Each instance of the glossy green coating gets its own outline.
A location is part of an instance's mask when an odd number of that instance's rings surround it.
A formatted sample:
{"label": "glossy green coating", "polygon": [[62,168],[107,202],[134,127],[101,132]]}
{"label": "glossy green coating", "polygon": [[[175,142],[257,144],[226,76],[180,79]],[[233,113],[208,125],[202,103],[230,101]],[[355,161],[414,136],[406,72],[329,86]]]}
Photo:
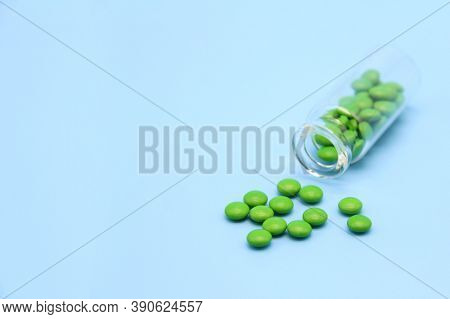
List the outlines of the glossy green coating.
{"label": "glossy green coating", "polygon": [[357,132],[349,129],[350,130],[345,131],[342,135],[342,139],[345,143],[349,145],[353,145],[357,137]]}
{"label": "glossy green coating", "polygon": [[296,221],[292,221],[288,224],[287,229],[289,235],[295,238],[303,238],[307,237],[311,234],[312,228],[310,224],[305,221],[301,220],[294,220]]}
{"label": "glossy green coating", "polygon": [[399,84],[395,82],[385,82],[383,85],[387,87],[390,87],[394,89],[398,92],[403,92],[403,87]]}
{"label": "glossy green coating", "polygon": [[358,129],[362,137],[367,140],[371,138],[373,134],[373,130],[371,126],[368,122],[363,122],[359,123]]}
{"label": "glossy green coating", "polygon": [[277,185],[277,189],[279,193],[285,196],[289,197],[293,197],[297,195],[301,188],[301,185],[297,180],[289,178],[288,178],[281,180]]}
{"label": "glossy green coating", "polygon": [[341,125],[345,126],[349,120],[347,116],[343,115],[339,116],[337,120]]}
{"label": "glossy green coating", "polygon": [[389,115],[395,111],[397,107],[396,103],[389,101],[376,101],[374,104],[374,108],[383,114],[388,115]]}
{"label": "glossy green coating", "polygon": [[359,110],[369,108],[373,106],[373,100],[369,97],[361,97],[356,100],[354,104]]}
{"label": "glossy green coating", "polygon": [[332,163],[332,162],[336,162],[338,158],[338,154],[334,146],[323,146],[317,150],[317,156],[324,161]]}
{"label": "glossy green coating", "polygon": [[369,91],[360,91],[362,92],[358,92],[355,96],[356,99],[365,98],[370,98],[370,96],[368,92]]}
{"label": "glossy green coating", "polygon": [[327,213],[322,209],[318,208],[308,208],[303,214],[303,220],[304,220],[312,226],[315,227],[323,225],[323,224],[327,221],[328,217]]}
{"label": "glossy green coating", "polygon": [[347,225],[350,230],[355,233],[363,233],[369,231],[372,225],[372,224],[371,220],[367,217],[362,215],[354,215],[347,220]]}
{"label": "glossy green coating", "polygon": [[366,108],[368,109],[364,109],[359,113],[359,117],[363,120],[365,120],[371,122],[375,122],[380,119],[381,115],[380,111],[377,110],[373,108]]}
{"label": "glossy green coating", "polygon": [[[352,117],[352,112],[349,110],[355,105],[351,105],[347,107],[343,107],[339,106],[340,107],[336,108],[338,115],[336,120],[339,125],[342,125],[341,121],[339,119],[340,116],[351,117]],[[345,121],[345,119],[341,119],[344,121]]]}
{"label": "glossy green coating", "polygon": [[356,103],[356,102],[352,104],[352,105],[344,107],[348,112],[348,116],[351,116],[352,118],[353,115],[358,113],[360,109],[360,108]]}
{"label": "glossy green coating", "polygon": [[356,140],[353,146],[352,151],[352,160],[358,157],[363,149],[364,148],[365,140],[363,139],[356,139]]}
{"label": "glossy green coating", "polygon": [[269,232],[263,229],[257,229],[248,233],[247,237],[247,241],[249,245],[256,248],[260,248],[268,246],[271,242],[272,238],[272,234]]}
{"label": "glossy green coating", "polygon": [[238,220],[242,220],[246,218],[249,212],[249,207],[247,204],[240,202],[232,202],[226,206],[225,211],[226,216],[231,220],[238,221]]}
{"label": "glossy green coating", "polygon": [[380,79],[380,74],[377,70],[371,69],[366,71],[362,74],[362,78],[369,80],[373,85],[375,85],[379,83]]}
{"label": "glossy green coating", "polygon": [[264,229],[269,232],[273,235],[276,236],[280,235],[284,233],[287,227],[287,223],[286,222],[283,218],[279,217],[272,217],[268,219],[262,224],[263,229]]}
{"label": "glossy green coating", "polygon": [[327,138],[322,135],[318,134],[317,133],[314,137],[315,142],[320,145],[324,146],[328,146],[333,145]]}
{"label": "glossy green coating", "polygon": [[319,187],[312,185],[307,185],[309,186],[305,186],[300,190],[299,195],[299,197],[305,202],[310,204],[314,204],[320,202],[323,196],[323,191]]}
{"label": "glossy green coating", "polygon": [[381,84],[374,87],[369,90],[369,93],[371,97],[377,100],[395,100],[397,96],[397,91],[394,87]]}
{"label": "glossy green coating", "polygon": [[253,207],[261,205],[265,205],[267,202],[268,198],[266,194],[262,192],[257,190],[252,190],[254,191],[250,191],[245,194],[243,199],[246,204],[251,207]]}
{"label": "glossy green coating", "polygon": [[294,205],[291,199],[285,196],[277,196],[273,198],[272,198],[269,203],[270,208],[275,212],[279,214],[288,214],[292,210]]}
{"label": "glossy green coating", "polygon": [[355,119],[351,119],[347,124],[347,128],[351,130],[356,130],[358,127],[358,121]]}
{"label": "glossy green coating", "polygon": [[339,137],[340,136],[342,132],[339,126],[335,124],[327,122],[325,125],[332,133]]}
{"label": "glossy green coating", "polygon": [[352,197],[348,197],[343,199],[338,203],[339,210],[343,213],[347,215],[354,215],[360,213],[361,210],[363,205],[361,201],[359,199]]}
{"label": "glossy green coating", "polygon": [[338,104],[340,106],[345,107],[349,106],[353,104],[355,100],[355,97],[353,96],[346,96],[339,99]]}
{"label": "glossy green coating", "polygon": [[250,210],[249,216],[251,220],[258,223],[262,223],[263,222],[267,219],[274,216],[274,212],[270,207],[266,206],[256,206],[251,209]]}
{"label": "glossy green coating", "polygon": [[338,117],[338,113],[337,109],[330,109],[332,110],[328,110],[322,117],[324,119],[334,119],[337,115]]}
{"label": "glossy green coating", "polygon": [[373,85],[371,81],[367,80],[368,79],[360,78],[362,79],[358,79],[352,82],[352,88],[356,91],[354,92],[366,91],[370,89]]}

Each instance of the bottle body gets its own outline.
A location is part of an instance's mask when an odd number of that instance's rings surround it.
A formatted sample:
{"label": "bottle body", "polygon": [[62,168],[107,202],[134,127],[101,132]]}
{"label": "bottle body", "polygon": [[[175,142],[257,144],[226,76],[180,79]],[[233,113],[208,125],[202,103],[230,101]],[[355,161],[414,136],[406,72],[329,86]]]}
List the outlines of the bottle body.
{"label": "bottle body", "polygon": [[415,90],[418,85],[418,72],[413,62],[405,54],[395,49],[383,49],[383,51],[365,61],[345,79],[339,82],[311,112],[302,128],[295,134],[292,141],[295,154],[305,172],[316,177],[327,178],[340,176],[348,169],[351,164],[361,160],[375,143],[395,121],[405,108],[409,97]]}

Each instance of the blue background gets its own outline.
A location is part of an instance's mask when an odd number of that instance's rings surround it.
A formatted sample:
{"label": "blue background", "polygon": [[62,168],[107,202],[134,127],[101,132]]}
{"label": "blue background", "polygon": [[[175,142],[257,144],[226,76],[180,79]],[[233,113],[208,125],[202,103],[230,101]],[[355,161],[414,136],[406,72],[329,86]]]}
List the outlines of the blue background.
{"label": "blue background", "polygon": [[[275,187],[261,176],[244,174],[238,168],[232,173],[194,174],[103,235],[11,295],[12,298],[410,298],[442,298],[429,285],[444,295],[450,296],[450,223],[449,204],[449,107],[450,5],[393,43],[412,57],[421,71],[421,86],[402,117],[368,155],[338,180],[317,183],[326,191],[322,205],[336,224],[345,228],[346,218],[337,213],[336,204],[342,196],[356,195],[364,201],[364,212],[374,220],[374,230],[359,238],[393,262],[389,261],[332,223],[315,231],[310,239],[299,242],[285,237],[274,240],[270,248],[263,251],[250,250],[244,241],[248,231],[256,227],[249,222],[231,223],[225,220],[222,210],[228,201],[238,200],[248,189],[259,188],[275,196]],[[195,128],[204,125],[261,125],[310,92],[444,3],[440,1],[413,2],[409,1],[271,1],[133,1],[10,1],[4,2]],[[0,172],[0,240],[1,244],[0,295],[5,296],[183,177],[177,173],[145,175],[138,172],[138,126],[148,125],[176,127],[179,123],[4,6],[0,4],[0,141],[2,146]],[[299,127],[319,93],[276,120],[272,125]],[[297,218],[304,207],[298,202],[289,220]],[[267,175],[273,182],[290,174]],[[312,182],[298,174],[303,184]],[[278,152],[289,152],[285,145]]]}

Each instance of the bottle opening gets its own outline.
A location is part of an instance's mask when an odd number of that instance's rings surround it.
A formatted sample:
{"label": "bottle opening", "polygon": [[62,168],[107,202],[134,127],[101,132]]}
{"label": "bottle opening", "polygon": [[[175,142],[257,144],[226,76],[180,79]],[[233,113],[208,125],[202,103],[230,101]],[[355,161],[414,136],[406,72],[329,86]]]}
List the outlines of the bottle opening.
{"label": "bottle opening", "polygon": [[320,125],[308,124],[294,134],[292,142],[293,149],[296,156],[301,165],[304,172],[313,176],[320,178],[332,178],[340,176],[346,171],[351,161],[351,150],[334,134],[327,128]]}

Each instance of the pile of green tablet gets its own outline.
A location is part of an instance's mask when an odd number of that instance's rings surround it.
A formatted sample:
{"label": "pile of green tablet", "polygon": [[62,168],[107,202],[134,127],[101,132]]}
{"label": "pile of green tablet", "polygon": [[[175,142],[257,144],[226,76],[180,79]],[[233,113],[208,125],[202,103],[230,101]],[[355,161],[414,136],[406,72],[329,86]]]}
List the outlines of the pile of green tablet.
{"label": "pile of green tablet", "polygon": [[[395,82],[381,82],[379,72],[375,70],[368,70],[362,74],[360,78],[352,82],[352,87],[355,95],[342,97],[338,102],[338,107],[328,110],[321,118],[327,128],[343,142],[352,152],[352,158],[356,159],[363,149],[367,141],[370,140],[375,133],[386,125],[389,119],[403,103],[404,99],[403,91],[403,87]],[[331,141],[321,135],[314,135],[314,141],[317,145],[317,156],[325,162],[333,163],[337,161],[338,155],[336,150]]]}
{"label": "pile of green tablet", "polygon": [[[311,233],[313,228],[322,226],[328,220],[328,215],[323,209],[316,207],[309,208],[304,211],[302,220],[296,220],[292,221],[288,224],[281,216],[288,214],[293,210],[294,204],[291,198],[298,196],[303,203],[308,204],[317,204],[322,200],[323,192],[319,187],[312,185],[301,187],[300,183],[294,179],[282,179],[278,184],[277,188],[280,195],[271,199],[268,206],[266,206],[268,199],[267,195],[261,191],[255,190],[246,193],[243,198],[243,202],[233,202],[227,205],[225,209],[225,214],[230,220],[237,221],[243,220],[249,217],[253,222],[262,224],[262,229],[257,229],[250,232],[247,236],[248,243],[253,247],[261,248],[269,245],[273,236],[279,236],[283,234],[287,231],[290,236],[294,238],[307,238]],[[367,232],[371,227],[371,221],[366,216],[358,215],[362,208],[362,202],[355,198],[349,197],[340,201],[338,207],[342,213],[353,216],[348,219],[347,225],[352,232],[359,233]]]}

